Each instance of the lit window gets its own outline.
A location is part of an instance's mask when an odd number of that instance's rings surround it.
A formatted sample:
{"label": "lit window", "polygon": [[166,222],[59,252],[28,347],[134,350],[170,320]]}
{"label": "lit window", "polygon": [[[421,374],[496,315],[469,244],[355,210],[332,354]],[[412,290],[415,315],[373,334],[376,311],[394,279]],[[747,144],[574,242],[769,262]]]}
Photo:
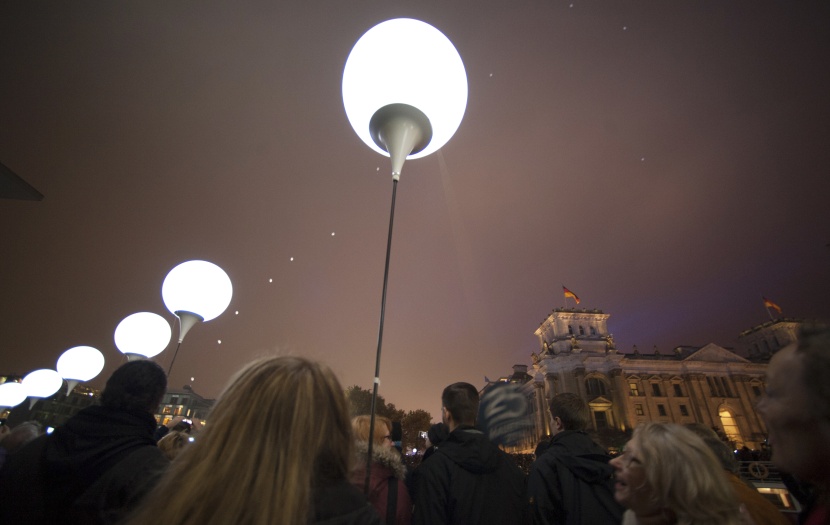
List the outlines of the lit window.
{"label": "lit window", "polygon": [[635,404],[635,411],[636,415],[641,416],[645,415],[644,414],[643,405],[641,404]]}
{"label": "lit window", "polygon": [[635,382],[629,382],[630,394],[631,396],[635,396],[635,397],[640,395],[638,387],[638,384]]}
{"label": "lit window", "polygon": [[730,440],[734,442],[736,447],[741,447],[743,443],[738,427],[733,416],[729,410],[725,409],[720,409],[719,415],[724,432]]}

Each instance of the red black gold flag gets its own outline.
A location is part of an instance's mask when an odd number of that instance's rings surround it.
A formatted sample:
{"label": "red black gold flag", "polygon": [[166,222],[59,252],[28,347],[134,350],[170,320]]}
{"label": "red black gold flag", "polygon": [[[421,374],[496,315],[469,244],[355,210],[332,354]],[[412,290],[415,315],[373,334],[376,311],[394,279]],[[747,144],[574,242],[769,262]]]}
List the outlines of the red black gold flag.
{"label": "red black gold flag", "polygon": [[775,310],[780,314],[782,313],[782,310],[778,305],[767,298],[762,296],[762,298],[764,302],[764,306],[767,308],[771,308]]}
{"label": "red black gold flag", "polygon": [[562,287],[565,299],[569,297],[574,299],[576,304],[580,304],[580,300],[579,297],[563,285]]}

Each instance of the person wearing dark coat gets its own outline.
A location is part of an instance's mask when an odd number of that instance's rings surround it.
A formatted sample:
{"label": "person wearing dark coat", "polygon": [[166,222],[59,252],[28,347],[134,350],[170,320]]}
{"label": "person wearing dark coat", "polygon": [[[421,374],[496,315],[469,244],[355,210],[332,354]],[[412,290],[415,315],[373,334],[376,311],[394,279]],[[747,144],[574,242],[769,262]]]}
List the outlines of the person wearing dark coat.
{"label": "person wearing dark coat", "polygon": [[166,389],[166,375],[160,366],[150,361],[131,361],[117,369],[109,379],[101,398],[101,405],[85,408],[52,433],[39,437],[14,454],[0,473],[0,523],[53,524],[103,524],[114,523],[135,506],[169,464],[153,438],[156,422],[152,414],[159,404]]}
{"label": "person wearing dark coat", "polygon": [[467,524],[491,524],[508,525],[525,523],[526,514],[525,493],[526,487],[524,475],[511,459],[474,426],[478,409],[479,399],[477,389],[468,383],[456,383],[446,387],[442,395],[442,419],[450,430],[450,434],[428,461],[422,463],[413,473],[413,490],[414,512],[413,521],[416,525]]}
{"label": "person wearing dark coat", "polygon": [[614,500],[613,483],[613,469],[608,463],[611,457],[584,432],[590,417],[589,407],[579,396],[569,393],[553,396],[549,407],[552,420],[552,438],[549,446],[533,463],[528,481],[528,490],[532,523],[541,525],[602,524],[620,524],[624,509]]}

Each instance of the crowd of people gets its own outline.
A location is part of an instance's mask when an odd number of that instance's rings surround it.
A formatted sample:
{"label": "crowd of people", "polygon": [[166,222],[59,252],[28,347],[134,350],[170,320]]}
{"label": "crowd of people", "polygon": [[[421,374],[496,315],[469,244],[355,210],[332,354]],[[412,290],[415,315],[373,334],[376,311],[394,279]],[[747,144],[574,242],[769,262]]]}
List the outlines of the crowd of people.
{"label": "crowd of people", "polygon": [[[159,429],[153,415],[168,385],[164,371],[153,361],[131,361],[118,368],[108,380],[99,405],[87,407],[49,435],[36,428],[22,428],[14,440],[8,432],[0,442],[0,523],[49,524],[203,525],[208,524],[419,524],[575,524],[672,525],[734,524],[779,525],[790,523],[777,509],[737,476],[735,456],[709,427],[655,422],[639,424],[621,454],[613,459],[587,435],[590,409],[582,398],[564,392],[549,401],[551,440],[538,451],[527,475],[476,427],[479,399],[477,388],[467,383],[451,383],[441,394],[442,422],[429,429],[423,462],[410,471],[393,445],[391,420],[363,415],[350,420],[344,390],[328,366],[300,357],[281,356],[258,359],[237,372],[217,399],[209,422],[194,439],[180,421]],[[830,329],[803,330],[798,342],[777,352],[769,365],[766,396],[757,408],[768,426],[773,462],[798,480],[805,525],[830,524],[830,380]]]}

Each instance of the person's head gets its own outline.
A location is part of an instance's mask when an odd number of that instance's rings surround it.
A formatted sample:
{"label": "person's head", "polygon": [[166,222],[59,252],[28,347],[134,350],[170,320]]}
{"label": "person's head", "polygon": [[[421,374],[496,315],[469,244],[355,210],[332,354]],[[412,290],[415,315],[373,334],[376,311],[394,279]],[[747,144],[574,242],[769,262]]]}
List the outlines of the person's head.
{"label": "person's head", "polygon": [[585,401],[577,395],[572,393],[561,393],[552,397],[549,404],[549,410],[551,417],[552,424],[551,433],[555,435],[565,430],[585,430],[588,426],[590,422],[590,409]]}
{"label": "person's head", "polygon": [[13,453],[17,450],[42,434],[43,434],[43,426],[38,421],[27,421],[16,426],[8,433],[0,439],[0,445],[9,453]]}
{"label": "person's head", "polygon": [[210,414],[210,424],[203,429],[191,447],[172,464],[130,523],[157,523],[159,509],[164,509],[165,520],[182,525],[200,525],[204,523],[280,523],[290,525],[306,525],[313,517],[312,488],[346,480],[354,447],[347,405],[343,389],[334,374],[328,367],[305,358],[284,356],[263,358],[249,364],[234,376],[218,398]]}
{"label": "person's head", "polygon": [[457,426],[462,425],[475,426],[479,405],[479,397],[478,392],[474,386],[468,383],[460,382],[449,385],[445,388],[442,394],[442,420],[452,432]]}
{"label": "person's head", "polygon": [[[382,416],[376,416],[375,420],[373,445],[391,447],[393,443],[391,437],[391,432],[392,424],[390,419]],[[371,417],[368,415],[362,415],[352,418],[352,428],[355,440],[364,442],[368,442],[371,423]]]}
{"label": "person's head", "polygon": [[830,378],[830,329],[826,326],[804,326],[799,335],[798,342],[790,345],[777,352],[770,361],[767,371],[765,396],[759,401],[757,408],[767,426],[769,443],[772,448],[772,461],[783,470],[804,479],[823,486],[825,491],[830,484],[830,452],[827,447],[830,436]]}
{"label": "person's head", "polygon": [[633,436],[626,446],[623,454],[609,462],[615,470],[615,499],[639,516],[662,516],[669,522],[693,524],[715,523],[726,524],[739,523],[738,507],[732,496],[732,490],[723,474],[721,466],[703,440],[691,431],[677,424],[655,423],[641,423],[635,428]]}
{"label": "person's head", "polygon": [[183,451],[184,447],[191,445],[191,436],[187,433],[182,431],[172,430],[158,441],[157,445],[162,451],[168,459],[173,460]]}
{"label": "person's head", "polygon": [[739,471],[739,464],[732,451],[728,445],[721,440],[713,429],[701,423],[689,423],[684,426],[700,437],[713,453],[720,463],[723,469],[736,473]]}
{"label": "person's head", "polygon": [[153,413],[158,407],[164,395],[167,385],[167,379],[164,371],[157,363],[147,360],[138,360],[129,362],[116,369],[107,381],[104,390],[101,395],[101,405],[105,407],[127,410]]}
{"label": "person's head", "polygon": [[449,433],[448,427],[443,423],[438,423],[430,426],[427,432],[426,447],[436,446],[442,442],[448,437]]}

